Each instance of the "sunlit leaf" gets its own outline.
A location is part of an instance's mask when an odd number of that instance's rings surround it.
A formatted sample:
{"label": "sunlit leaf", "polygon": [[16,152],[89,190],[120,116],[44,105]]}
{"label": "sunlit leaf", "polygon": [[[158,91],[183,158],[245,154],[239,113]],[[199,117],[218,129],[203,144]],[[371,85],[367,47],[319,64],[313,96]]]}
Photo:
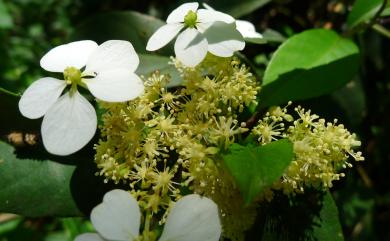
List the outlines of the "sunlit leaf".
{"label": "sunlit leaf", "polygon": [[359,51],[357,46],[350,40],[343,38],[333,31],[322,29],[315,29],[303,32],[290,38],[282,44],[274,54],[269,64],[266,69],[262,85],[264,85],[260,94],[259,101],[261,106],[267,106],[281,104],[293,100],[300,100],[318,96],[329,93],[339,88],[351,80],[357,71],[359,62]]}
{"label": "sunlit leaf", "polygon": [[242,146],[238,144],[234,144],[229,148],[230,152],[223,157],[225,163],[230,172],[235,179],[238,185],[246,203],[249,203],[265,189],[274,183],[277,179],[281,177],[283,173],[292,160],[293,156],[293,145],[287,140],[279,140],[263,146]]}

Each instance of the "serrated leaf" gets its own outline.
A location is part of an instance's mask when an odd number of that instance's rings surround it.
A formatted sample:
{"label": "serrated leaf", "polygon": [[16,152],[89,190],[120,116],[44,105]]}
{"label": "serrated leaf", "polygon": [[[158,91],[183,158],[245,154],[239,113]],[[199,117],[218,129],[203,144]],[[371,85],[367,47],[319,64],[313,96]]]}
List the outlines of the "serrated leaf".
{"label": "serrated leaf", "polygon": [[171,80],[167,87],[173,87],[178,86],[182,84],[183,80],[176,68],[171,64],[168,63],[171,61],[169,57],[147,54],[141,54],[139,55],[140,59],[140,64],[137,69],[136,72],[138,74],[147,76],[153,72],[157,70],[161,73],[164,74],[168,74],[171,78]]}
{"label": "serrated leaf", "polygon": [[293,147],[292,143],[284,139],[261,146],[242,146],[238,144],[234,144],[229,148],[230,153],[223,156],[224,161],[228,169],[236,181],[246,203],[248,204],[266,188],[271,185],[280,178],[292,160],[293,156]]}
{"label": "serrated leaf", "polygon": [[340,223],[338,210],[336,205],[330,192],[327,192],[323,198],[322,206],[319,217],[318,216],[316,221],[318,225],[314,227],[313,233],[314,237],[318,240],[325,241],[344,241],[342,229]]}
{"label": "serrated leaf", "polygon": [[266,69],[259,98],[259,102],[262,107],[266,106],[282,104],[291,100],[300,100],[314,97],[329,93],[350,81],[357,71],[359,62],[359,52],[358,48],[351,40],[343,38],[333,31],[322,29],[314,29],[305,31],[290,38],[282,44],[274,54],[269,64]]}
{"label": "serrated leaf", "polygon": [[348,16],[347,21],[349,27],[354,27],[361,23],[371,20],[380,9],[383,3],[383,0],[356,0],[351,11]]}
{"label": "serrated leaf", "polygon": [[22,159],[16,156],[14,147],[6,143],[0,141],[0,212],[13,213],[31,217],[54,216],[79,216],[83,214],[89,215],[91,209],[100,202],[103,195],[109,190],[113,188],[113,185],[104,184],[102,178],[95,176],[96,170],[96,166],[90,158],[84,156],[85,153],[80,152],[66,157],[58,157],[37,152],[23,153],[19,154],[24,155],[33,156],[37,159]]}
{"label": "serrated leaf", "polygon": [[0,212],[8,212],[30,216],[42,216],[57,215],[64,216],[80,214],[71,194],[70,186],[68,185],[76,166],[60,164],[46,160],[36,160],[20,159],[16,158],[13,147],[3,142],[0,142],[0,181],[1,185],[0,190]]}

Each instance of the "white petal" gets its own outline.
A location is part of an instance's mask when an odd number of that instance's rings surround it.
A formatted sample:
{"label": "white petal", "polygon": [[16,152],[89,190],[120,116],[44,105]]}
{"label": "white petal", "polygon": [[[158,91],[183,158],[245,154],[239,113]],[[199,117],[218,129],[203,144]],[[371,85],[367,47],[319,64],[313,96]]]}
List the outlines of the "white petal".
{"label": "white petal", "polygon": [[244,39],[240,33],[236,28],[235,24],[229,24],[222,22],[215,22],[204,32],[204,36],[205,36],[208,42],[208,51],[217,56],[224,57],[228,57],[232,56],[234,52],[240,50],[244,49],[245,45]]}
{"label": "white petal", "polygon": [[236,27],[239,32],[245,37],[247,32],[248,33],[256,32],[255,27],[251,22],[242,20],[237,20],[236,23]]}
{"label": "white petal", "polygon": [[185,3],[180,6],[171,12],[167,18],[166,22],[169,23],[177,23],[184,22],[184,18],[190,10],[194,12],[198,9],[199,4],[197,2],[193,2],[191,3]]}
{"label": "white petal", "polygon": [[190,67],[194,67],[200,63],[205,57],[207,53],[207,41],[200,32],[193,28],[188,28],[180,34],[176,40],[174,48],[176,56],[183,64]]}
{"label": "white petal", "polygon": [[144,85],[142,80],[135,74],[126,69],[114,69],[98,73],[96,77],[92,79],[85,79],[84,82],[93,95],[97,98],[105,101],[112,102],[121,102],[130,100],[135,98],[143,94],[144,90]]}
{"label": "white petal", "polygon": [[42,117],[47,111],[57,100],[66,86],[66,82],[64,81],[49,77],[45,77],[33,82],[23,94],[19,102],[19,109],[23,116],[28,117],[26,118],[34,119]]}
{"label": "white petal", "polygon": [[257,43],[261,44],[266,42],[263,38],[263,37],[260,33],[256,32],[255,26],[250,22],[249,21],[237,20],[236,23],[236,27],[237,29],[242,35],[247,42]]}
{"label": "white petal", "polygon": [[198,18],[198,22],[205,23],[212,23],[217,21],[221,21],[227,23],[234,23],[235,21],[235,19],[231,16],[222,12],[217,11],[213,10],[205,9],[199,9],[197,13]]}
{"label": "white petal", "polygon": [[93,225],[99,233],[101,235],[105,238],[110,240],[125,241],[130,241],[135,239],[139,235],[139,231],[141,219],[141,213],[137,202],[133,196],[127,192],[122,190],[117,189],[106,193],[103,199],[103,202],[94,208],[91,213],[91,221]]}
{"label": "white petal", "polygon": [[163,232],[159,241],[212,241],[218,241],[221,233],[221,227],[217,205],[211,200],[207,198],[203,198],[196,194],[192,194],[184,197],[177,202],[169,213]]}
{"label": "white petal", "polygon": [[82,41],[78,41],[58,46],[52,49],[47,53],[43,56],[40,62],[41,67],[48,71],[55,72],[62,72],[68,67],[75,67],[79,69],[85,66],[90,55],[98,46],[94,41],[88,40],[84,40]]}
{"label": "white petal", "polygon": [[146,48],[149,51],[153,51],[157,50],[161,48],[170,42],[180,31],[184,26],[184,24],[180,23],[170,23],[172,24],[167,24],[162,26],[152,35],[148,41]]}
{"label": "white petal", "polygon": [[65,94],[58,99],[46,113],[43,120],[41,130],[43,143],[48,152],[57,155],[69,155],[79,150],[91,140],[95,133],[97,126],[97,119],[95,110],[91,104],[82,96],[76,91],[71,97],[69,93]]}
{"label": "white petal", "polygon": [[89,73],[92,72],[96,72],[98,73],[102,71],[111,70],[109,69],[125,68],[132,72],[136,70],[139,64],[139,58],[132,45],[130,42],[121,40],[110,40],[101,44],[90,56],[87,62],[85,72]]}
{"label": "white petal", "polygon": [[85,234],[78,235],[75,239],[74,241],[107,241],[104,239],[96,233],[83,233]]}

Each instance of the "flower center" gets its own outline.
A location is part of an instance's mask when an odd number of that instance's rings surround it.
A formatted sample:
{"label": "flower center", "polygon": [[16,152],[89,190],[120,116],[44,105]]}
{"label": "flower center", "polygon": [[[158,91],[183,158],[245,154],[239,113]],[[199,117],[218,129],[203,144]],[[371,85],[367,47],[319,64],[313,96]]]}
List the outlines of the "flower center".
{"label": "flower center", "polygon": [[74,67],[68,67],[63,71],[65,81],[69,82],[67,83],[70,84],[77,84],[81,83],[81,71],[78,69]]}
{"label": "flower center", "polygon": [[63,71],[65,82],[66,80],[67,84],[71,85],[71,90],[70,88],[71,94],[77,91],[77,85],[82,85],[82,75],[80,70],[74,67],[68,67]]}
{"label": "flower center", "polygon": [[186,14],[186,16],[184,18],[184,23],[186,27],[193,28],[196,26],[197,20],[197,14],[191,10]]}

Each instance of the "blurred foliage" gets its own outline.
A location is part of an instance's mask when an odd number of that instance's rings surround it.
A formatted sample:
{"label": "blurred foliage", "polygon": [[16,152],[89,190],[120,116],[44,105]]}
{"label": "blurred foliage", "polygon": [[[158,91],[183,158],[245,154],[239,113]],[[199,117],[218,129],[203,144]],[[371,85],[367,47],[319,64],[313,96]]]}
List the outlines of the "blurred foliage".
{"label": "blurred foliage", "polygon": [[51,218],[41,218],[37,219],[25,218],[19,216],[6,214],[2,214],[0,217],[0,241],[18,241],[22,240],[37,241],[73,241],[76,236],[81,233],[93,231],[93,228],[90,222],[82,220],[81,218],[59,218],[55,219]]}
{"label": "blurred foliage", "polygon": [[[254,1],[206,1],[211,5],[224,10],[233,9],[237,15],[245,14],[242,18],[251,21],[260,31],[277,40],[266,45],[248,45],[244,52],[248,59],[253,61],[256,73],[262,77],[273,53],[285,38],[312,28],[320,28],[331,29],[346,36],[352,36],[360,49],[361,66],[359,74],[345,86],[331,94],[296,103],[309,107],[316,113],[329,119],[337,118],[349,128],[358,134],[362,141],[366,161],[348,172],[345,179],[336,184],[332,191],[339,209],[345,240],[390,240],[390,183],[387,171],[390,170],[390,155],[387,138],[390,134],[390,69],[386,66],[390,61],[390,40],[373,29],[352,34],[347,25],[348,14],[354,1],[350,0],[274,0],[265,5],[249,3]],[[92,17],[113,11],[123,11],[134,10],[164,19],[170,11],[180,4],[180,1],[158,0],[146,1],[124,0],[11,0],[0,0],[0,87],[19,93],[23,91],[31,82],[45,75],[39,65],[39,59],[52,47],[70,41],[78,26],[84,26]],[[72,240],[79,233],[91,230],[90,224],[77,218],[44,218],[34,219],[4,214],[0,214],[0,241],[25,240]],[[390,28],[390,19],[384,16],[377,21],[385,27]],[[257,9],[238,11],[240,2]],[[2,120],[0,130],[1,137],[5,140],[6,136]],[[92,26],[88,31],[99,32],[99,26]],[[371,27],[364,24],[363,29]],[[20,129],[26,128],[21,125]]]}

